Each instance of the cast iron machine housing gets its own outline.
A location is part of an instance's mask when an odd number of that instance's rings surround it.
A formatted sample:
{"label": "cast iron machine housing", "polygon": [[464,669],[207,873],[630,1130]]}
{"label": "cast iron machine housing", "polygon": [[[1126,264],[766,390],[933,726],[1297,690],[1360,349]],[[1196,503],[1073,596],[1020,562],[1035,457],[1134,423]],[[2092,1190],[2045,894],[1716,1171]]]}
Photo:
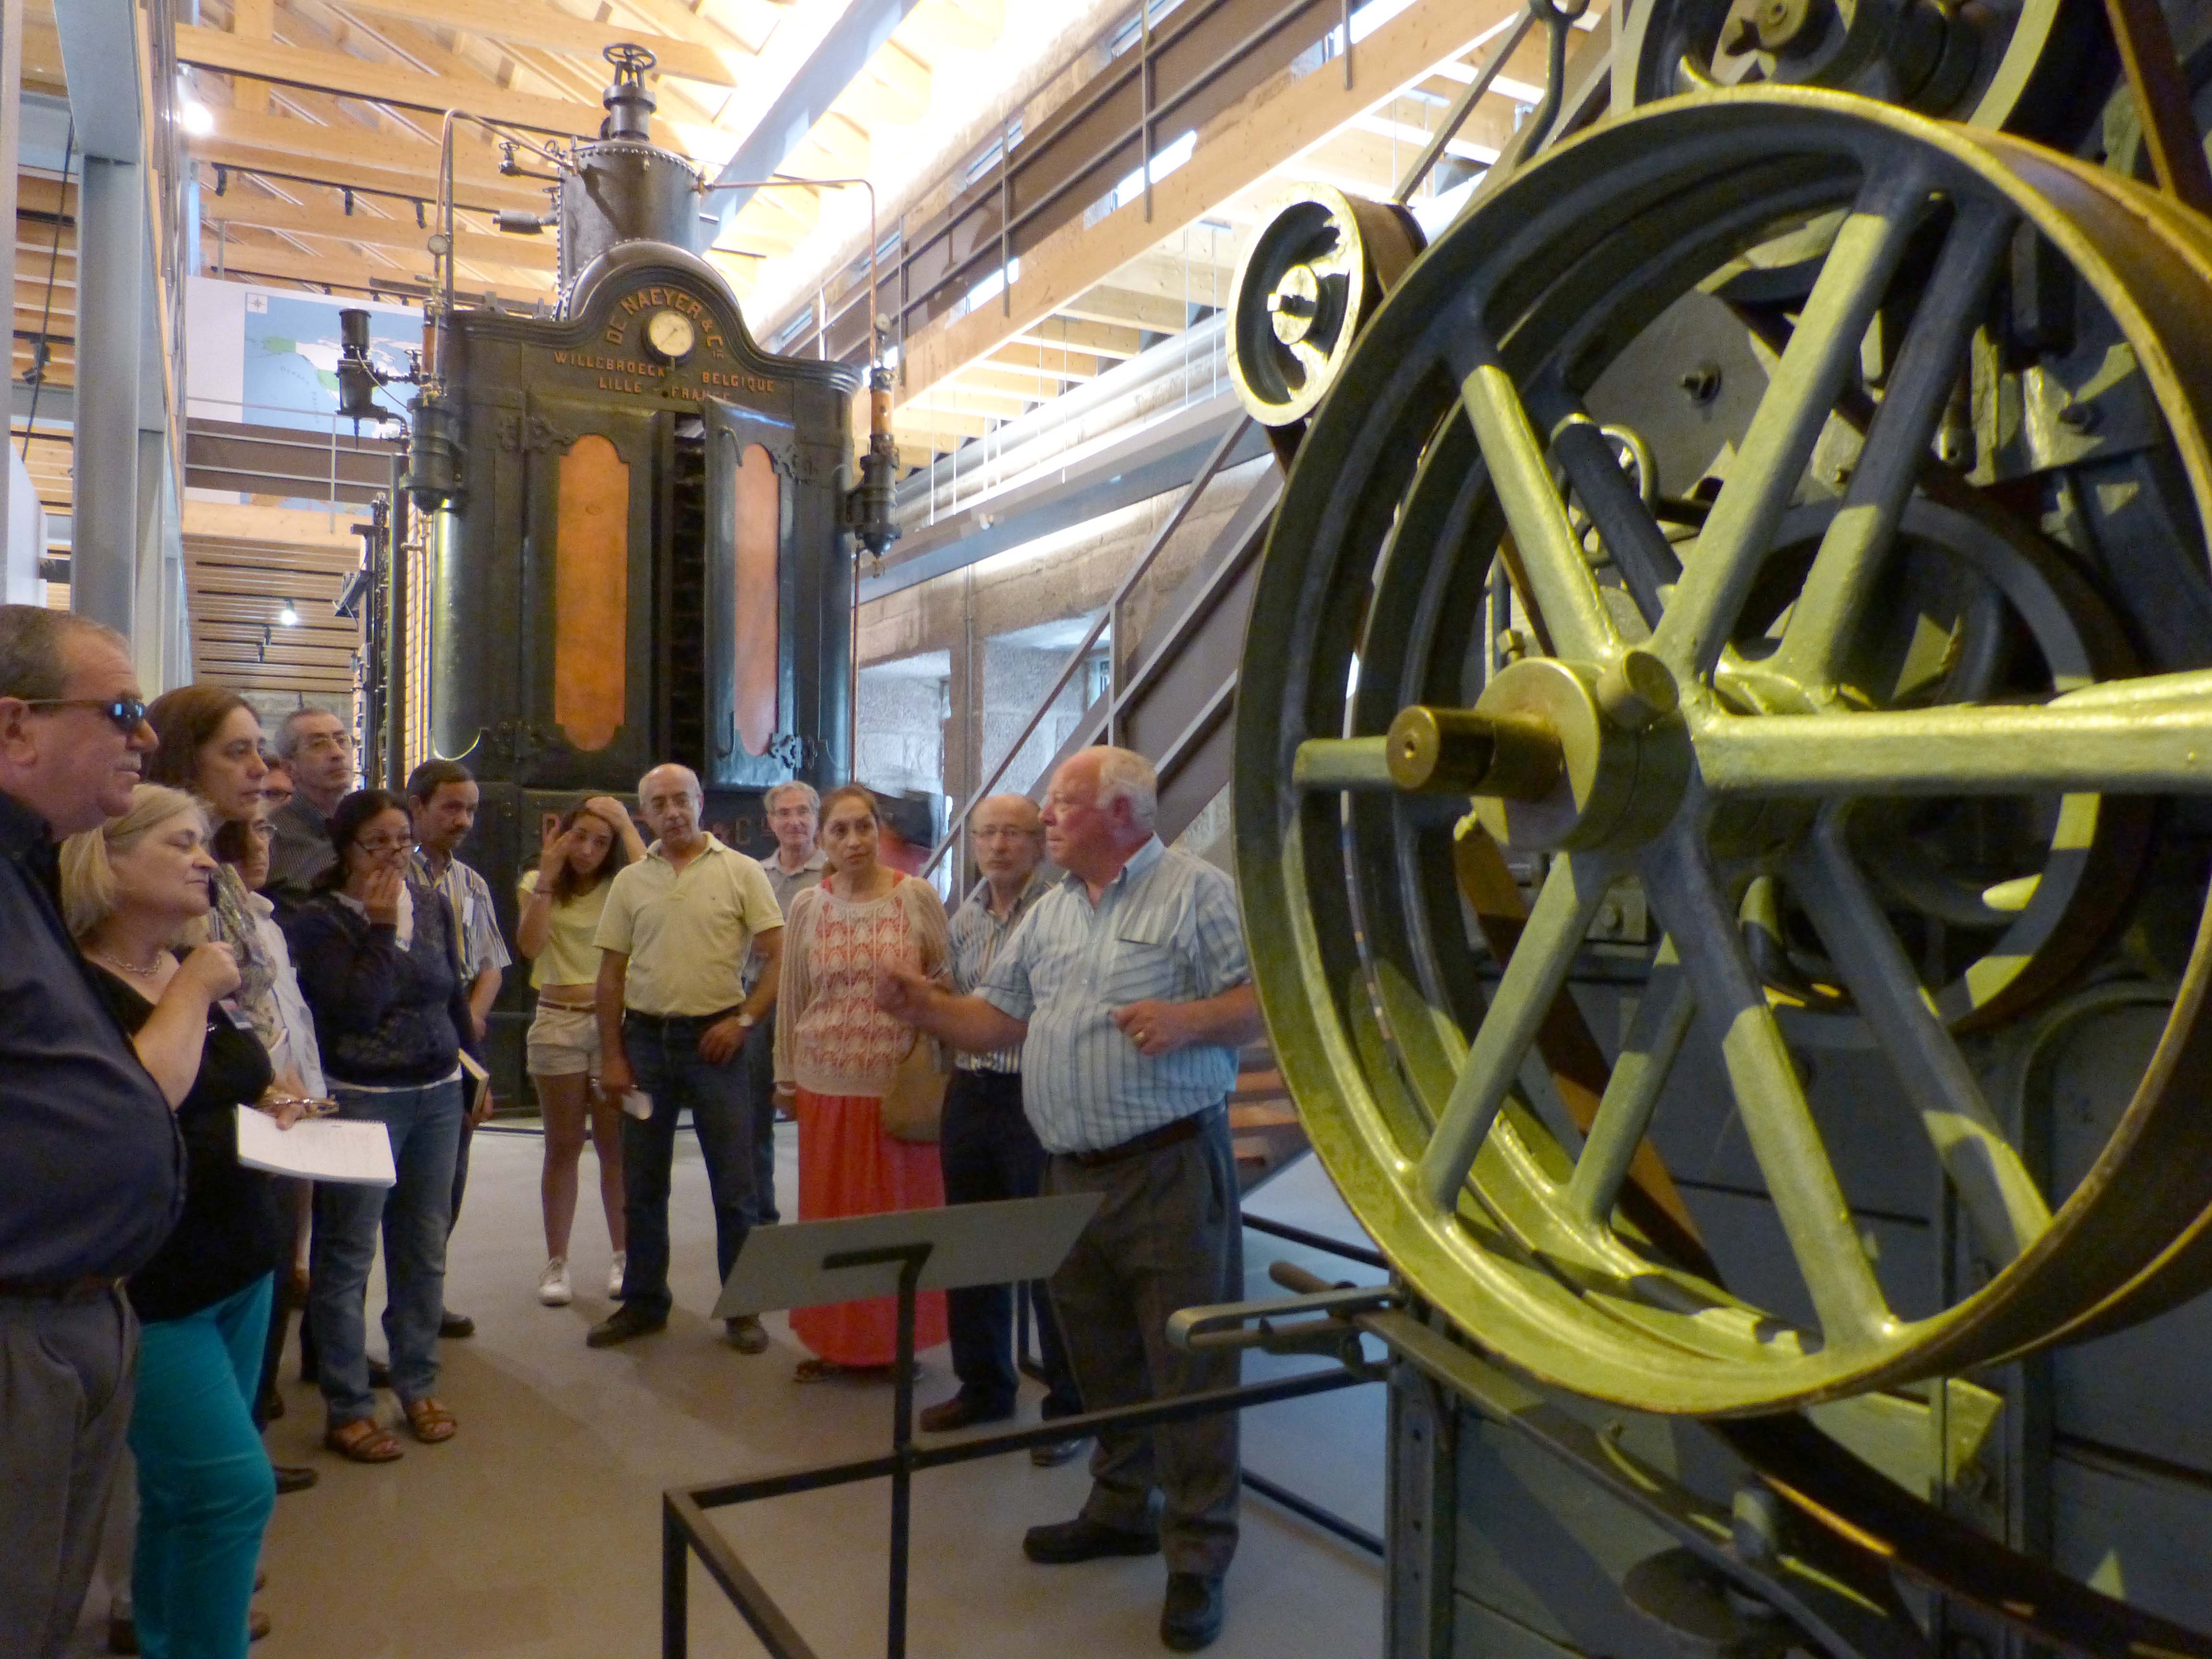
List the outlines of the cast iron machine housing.
{"label": "cast iron machine housing", "polygon": [[[434,301],[401,489],[431,530],[429,599],[409,621],[428,661],[426,753],[462,761],[482,783],[483,808],[465,857],[487,877],[510,939],[516,877],[539,845],[543,819],[591,794],[628,796],[646,769],[672,760],[692,767],[707,787],[709,826],[755,852],[769,844],[757,806],[763,787],[792,777],[825,786],[849,775],[854,534],[851,410],[861,374],[842,364],[774,356],[754,343],[730,288],[702,255],[699,173],[687,159],[649,142],[648,52],[617,46],[602,137],[562,149],[500,136],[550,163],[550,214],[502,216],[504,230],[557,229],[560,291],[550,317]],[[502,1095],[518,1089],[525,974],[509,971],[499,1080]],[[430,240],[450,286],[450,209]]]}

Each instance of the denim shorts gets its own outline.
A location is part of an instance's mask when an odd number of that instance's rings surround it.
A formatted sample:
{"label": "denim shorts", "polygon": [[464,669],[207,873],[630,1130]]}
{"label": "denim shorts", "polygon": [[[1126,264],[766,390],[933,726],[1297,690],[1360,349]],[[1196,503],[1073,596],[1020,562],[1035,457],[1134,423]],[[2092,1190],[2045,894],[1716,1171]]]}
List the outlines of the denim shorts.
{"label": "denim shorts", "polygon": [[541,1001],[526,1038],[527,1069],[533,1076],[596,1075],[600,1071],[600,1042],[595,1011],[588,1008],[575,1009],[556,1006]]}

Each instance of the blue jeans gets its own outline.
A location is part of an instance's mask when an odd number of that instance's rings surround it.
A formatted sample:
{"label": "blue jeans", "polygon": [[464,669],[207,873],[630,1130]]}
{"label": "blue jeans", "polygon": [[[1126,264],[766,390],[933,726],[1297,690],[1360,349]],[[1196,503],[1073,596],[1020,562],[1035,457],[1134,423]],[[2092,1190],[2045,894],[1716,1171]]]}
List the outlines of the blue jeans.
{"label": "blue jeans", "polygon": [[652,1098],[651,1116],[642,1121],[625,1114],[622,1124],[628,1252],[622,1302],[664,1318],[673,1303],[666,1283],[671,1249],[667,1213],[678,1114],[688,1106],[704,1158],[714,1209],[720,1279],[725,1281],[756,1218],[751,1111],[744,1048],[719,1066],[698,1056],[696,1040],[712,1018],[665,1020],[630,1014],[624,1021],[624,1043],[637,1088]]}
{"label": "blue jeans", "polygon": [[364,1322],[366,1289],[381,1227],[387,1284],[384,1325],[393,1387],[404,1404],[432,1395],[439,1375],[436,1341],[443,1309],[443,1283],[453,1176],[464,1113],[461,1081],[456,1079],[415,1089],[370,1092],[333,1083],[331,1092],[346,1120],[382,1122],[390,1133],[397,1180],[391,1188],[317,1182],[309,1303],[319,1352],[319,1377],[332,1425],[374,1416],[375,1401],[368,1383]]}
{"label": "blue jeans", "polygon": [[774,1007],[748,1034],[743,1053],[751,1115],[756,1224],[775,1224],[781,1220],[775,1199],[775,1122],[773,1046],[776,1023]]}
{"label": "blue jeans", "polygon": [[139,1515],[132,1573],[132,1607],[142,1653],[150,1659],[246,1659],[249,1607],[261,1545],[276,1495],[272,1471],[252,1412],[269,1324],[274,1276],[265,1275],[223,1300],[183,1318],[149,1322],[142,1329],[137,1400],[127,1437],[137,1464]]}

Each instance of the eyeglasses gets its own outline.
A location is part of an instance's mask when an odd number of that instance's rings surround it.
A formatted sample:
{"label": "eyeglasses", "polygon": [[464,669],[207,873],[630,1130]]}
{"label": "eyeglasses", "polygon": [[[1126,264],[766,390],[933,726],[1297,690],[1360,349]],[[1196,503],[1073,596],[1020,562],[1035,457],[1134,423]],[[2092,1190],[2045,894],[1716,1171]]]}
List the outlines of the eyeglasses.
{"label": "eyeglasses", "polygon": [[24,699],[27,707],[52,708],[81,708],[93,710],[105,716],[125,736],[133,734],[145,720],[149,704],[143,700],[132,699],[101,700],[100,699]]}
{"label": "eyeglasses", "polygon": [[404,849],[412,845],[410,838],[362,838],[353,843],[359,850],[372,854],[379,854]]}

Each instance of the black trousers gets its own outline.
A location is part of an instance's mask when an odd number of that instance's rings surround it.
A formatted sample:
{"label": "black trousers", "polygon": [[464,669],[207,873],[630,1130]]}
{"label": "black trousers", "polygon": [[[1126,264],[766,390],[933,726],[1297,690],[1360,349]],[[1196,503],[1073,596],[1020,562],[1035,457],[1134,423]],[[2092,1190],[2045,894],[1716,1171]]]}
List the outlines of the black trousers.
{"label": "black trousers", "polygon": [[[939,1145],[946,1203],[957,1204],[1035,1197],[1040,1191],[1047,1156],[1023,1112],[1020,1074],[957,1070],[947,1088]],[[988,1413],[1012,1409],[1019,1385],[1012,1341],[1012,1286],[1000,1285],[953,1289],[946,1293],[953,1364],[962,1396]],[[1042,1411],[1045,1419],[1079,1414],[1083,1407],[1042,1280],[1030,1285],[1048,1392]]]}

